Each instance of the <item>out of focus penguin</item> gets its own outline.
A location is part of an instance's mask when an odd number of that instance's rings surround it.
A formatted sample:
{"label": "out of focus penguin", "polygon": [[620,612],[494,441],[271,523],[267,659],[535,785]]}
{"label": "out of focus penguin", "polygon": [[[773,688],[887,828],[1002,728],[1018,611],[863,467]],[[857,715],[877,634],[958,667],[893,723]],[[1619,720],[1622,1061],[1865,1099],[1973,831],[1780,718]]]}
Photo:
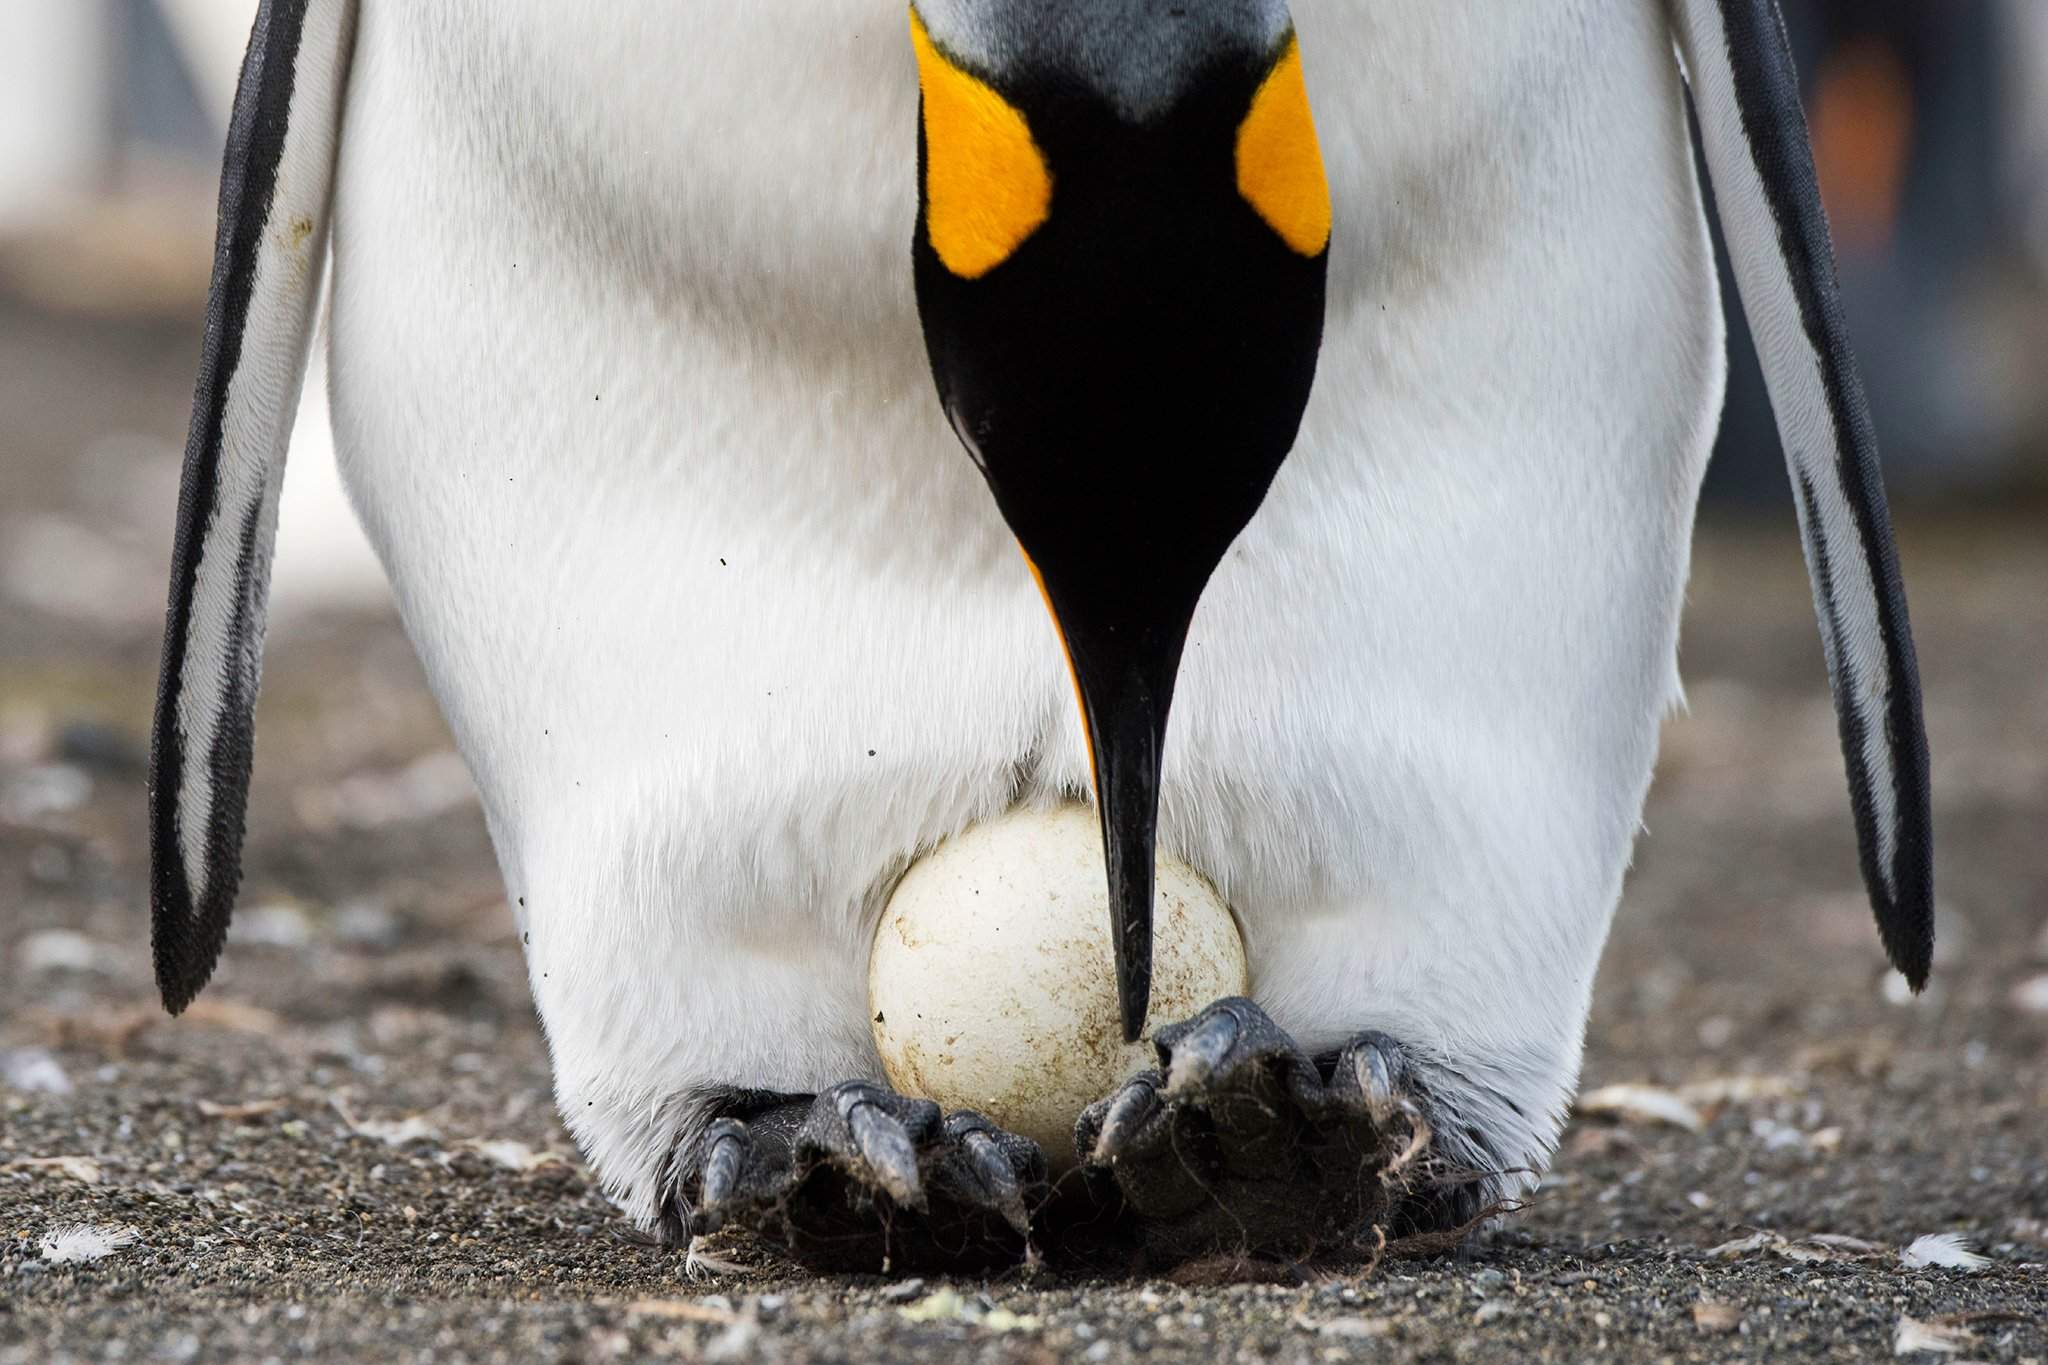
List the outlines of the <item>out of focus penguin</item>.
{"label": "out of focus penguin", "polygon": [[1154,847],[1200,868],[1228,895],[1249,948],[1253,989],[1159,1034],[1162,1064],[1091,1107],[1076,1137],[1096,1230],[1163,1261],[1220,1249],[1297,1254],[1376,1227],[1457,1228],[1544,1168],[1573,1094],[1589,997],[1677,678],[1674,651],[1695,501],[1722,397],[1724,328],[1686,114],[1686,80],[1781,426],[1835,693],[1865,877],[1891,959],[1917,986],[1931,956],[1928,780],[1915,665],[1870,422],[1845,333],[1794,73],[1775,0],[1296,0],[915,0],[834,0],[784,7],[523,0],[264,0],[234,110],[208,330],[179,513],[152,787],[155,956],[166,1005],[181,1010],[212,971],[237,889],[270,556],[286,439],[329,253],[334,423],[346,480],[476,784],[522,929],[566,1124],[631,1217],[675,1236],[740,1225],[817,1264],[968,1264],[1016,1257],[1047,1217],[1044,1153],[982,1119],[893,1094],[879,1081],[863,987],[874,914],[907,859],[1015,805],[1095,797],[1102,815],[1126,1029],[1145,1017]]}

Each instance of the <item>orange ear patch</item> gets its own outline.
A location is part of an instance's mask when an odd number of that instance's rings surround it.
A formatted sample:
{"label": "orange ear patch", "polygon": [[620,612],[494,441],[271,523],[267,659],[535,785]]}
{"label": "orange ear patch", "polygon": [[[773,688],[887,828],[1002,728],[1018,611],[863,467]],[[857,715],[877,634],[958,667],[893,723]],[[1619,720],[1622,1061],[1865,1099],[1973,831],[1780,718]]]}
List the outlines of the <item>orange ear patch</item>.
{"label": "orange ear patch", "polygon": [[1330,238],[1332,215],[1328,184],[1302,67],[1298,40],[1290,35],[1285,50],[1255,96],[1250,111],[1240,127],[1235,151],[1238,192],[1294,251],[1309,257],[1323,252]]}
{"label": "orange ear patch", "polygon": [[910,12],[912,38],[920,71],[926,151],[926,226],[940,261],[955,275],[969,279],[980,278],[1008,259],[1049,217],[1052,177],[1022,113],[985,83],[957,66],[935,47],[915,7]]}

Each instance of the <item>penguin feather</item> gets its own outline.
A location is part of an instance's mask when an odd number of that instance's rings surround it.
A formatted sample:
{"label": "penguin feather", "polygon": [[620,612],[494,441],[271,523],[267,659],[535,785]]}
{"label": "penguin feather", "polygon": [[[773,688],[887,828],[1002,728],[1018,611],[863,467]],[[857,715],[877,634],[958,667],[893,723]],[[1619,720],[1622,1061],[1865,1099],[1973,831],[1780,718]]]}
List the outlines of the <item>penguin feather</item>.
{"label": "penguin feather", "polygon": [[1888,957],[1916,989],[1925,983],[1933,947],[1930,784],[1919,679],[1869,407],[1848,339],[1832,250],[1789,41],[1777,0],[1674,0],[1676,31],[1687,68],[1710,177],[1787,458],[1845,756],[1863,874]]}
{"label": "penguin feather", "polygon": [[215,254],[200,373],[182,473],[162,669],[153,727],[150,796],[153,949],[158,985],[167,1008],[181,1011],[208,980],[222,947],[239,879],[268,584],[284,462],[317,312],[345,85],[354,33],[356,0],[262,0],[227,132]]}

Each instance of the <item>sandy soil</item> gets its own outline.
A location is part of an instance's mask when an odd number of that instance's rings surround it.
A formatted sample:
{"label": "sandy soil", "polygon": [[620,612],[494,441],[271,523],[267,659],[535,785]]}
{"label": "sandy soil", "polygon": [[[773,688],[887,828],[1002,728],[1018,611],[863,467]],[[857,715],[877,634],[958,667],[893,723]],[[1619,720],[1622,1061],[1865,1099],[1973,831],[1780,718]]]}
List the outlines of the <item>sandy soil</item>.
{"label": "sandy soil", "polygon": [[[1952,1359],[2048,1360],[2048,549],[2039,507],[1911,515],[1905,544],[1936,751],[1944,943],[1934,989],[1913,1003],[1890,987],[1858,889],[1846,801],[1790,516],[1703,532],[1684,655],[1693,712],[1674,721],[1590,1026],[1585,1089],[1640,1083],[1691,1104],[1682,1124],[1581,1113],[1532,1206],[1455,1258],[1387,1262],[1372,1273],[1211,1286],[1015,1277],[947,1284],[720,1273],[633,1238],[590,1183],[550,1109],[546,1058],[480,820],[401,634],[381,615],[287,622],[270,652],[244,909],[218,981],[186,1020],[164,1020],[149,988],[141,766],[175,469],[195,341],[189,332],[67,324],[0,310],[0,1363],[114,1359],[811,1360],[1871,1359],[1890,1355],[1908,1319],[1945,1338]],[[1965,1233],[1989,1260],[1973,1270],[1907,1267],[1899,1251],[1924,1233]],[[62,1263],[54,1233],[83,1223],[133,1240],[91,1260]]]}

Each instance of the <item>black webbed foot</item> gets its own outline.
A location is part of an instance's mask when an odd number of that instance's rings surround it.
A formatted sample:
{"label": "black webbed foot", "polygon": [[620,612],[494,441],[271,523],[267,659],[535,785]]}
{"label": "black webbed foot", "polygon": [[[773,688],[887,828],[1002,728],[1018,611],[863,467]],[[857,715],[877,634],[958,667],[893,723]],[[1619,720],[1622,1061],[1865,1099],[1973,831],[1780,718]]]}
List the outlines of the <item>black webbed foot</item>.
{"label": "black webbed foot", "polygon": [[1473,1186],[1432,1187],[1428,1101],[1413,1088],[1401,1047],[1381,1034],[1363,1034],[1319,1065],[1249,999],[1229,998],[1156,1035],[1161,1068],[1140,1074],[1085,1111],[1076,1128],[1076,1146],[1092,1183],[1133,1213],[1147,1260],[1166,1264],[1219,1254],[1298,1258],[1370,1248],[1373,1227],[1390,1235],[1470,1220]]}
{"label": "black webbed foot", "polygon": [[676,1211],[687,1233],[706,1234],[730,1227],[745,1229],[814,1270],[983,1269],[1020,1263],[1028,1251],[1031,1210],[1044,1195],[1046,1161],[1035,1143],[997,1128],[969,1110],[943,1117],[937,1104],[900,1096],[868,1081],[849,1081],[812,1096],[773,1097],[711,1122],[685,1161]]}

